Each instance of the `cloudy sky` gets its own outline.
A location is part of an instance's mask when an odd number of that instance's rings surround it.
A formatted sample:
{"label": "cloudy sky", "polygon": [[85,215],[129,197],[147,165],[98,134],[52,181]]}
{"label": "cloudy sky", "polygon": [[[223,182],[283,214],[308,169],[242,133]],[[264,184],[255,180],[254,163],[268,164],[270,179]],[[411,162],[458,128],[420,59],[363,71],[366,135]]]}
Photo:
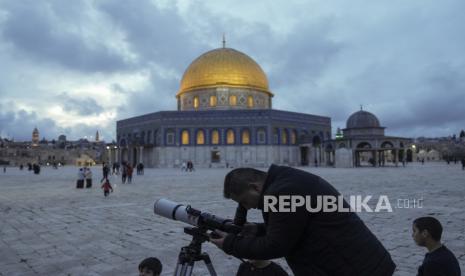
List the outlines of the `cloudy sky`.
{"label": "cloudy sky", "polygon": [[93,0],[71,1],[0,0],[0,136],[23,140],[30,140],[33,127],[38,126],[42,137],[52,139],[63,133],[70,139],[94,136],[98,129],[106,141],[113,140],[117,120],[156,111],[176,109],[176,95],[183,72],[194,59],[204,52],[221,46],[222,33],[226,34],[227,46],[246,53],[259,63],[267,74],[274,97],[273,108],[328,116],[332,118],[333,130],[345,127],[346,118],[362,106],[377,115],[388,134],[412,137],[423,136],[447,136],[465,129],[465,1],[461,0],[319,1],[265,1],[211,0],[117,1]]}

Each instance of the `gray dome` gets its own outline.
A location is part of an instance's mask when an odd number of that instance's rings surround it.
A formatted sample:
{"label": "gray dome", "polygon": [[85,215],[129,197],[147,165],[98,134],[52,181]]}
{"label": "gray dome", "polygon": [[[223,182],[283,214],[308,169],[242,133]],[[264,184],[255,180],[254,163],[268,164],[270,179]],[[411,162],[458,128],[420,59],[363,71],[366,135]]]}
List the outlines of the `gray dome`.
{"label": "gray dome", "polygon": [[361,110],[354,113],[349,117],[347,121],[346,126],[347,129],[354,128],[376,128],[380,127],[380,124],[378,118],[373,114],[369,112],[362,110]]}

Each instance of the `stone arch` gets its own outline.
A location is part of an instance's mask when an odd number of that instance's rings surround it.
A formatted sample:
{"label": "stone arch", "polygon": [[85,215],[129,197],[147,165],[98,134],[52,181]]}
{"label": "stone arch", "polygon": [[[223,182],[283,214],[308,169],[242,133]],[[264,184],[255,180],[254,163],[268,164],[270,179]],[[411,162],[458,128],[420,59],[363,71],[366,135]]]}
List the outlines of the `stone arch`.
{"label": "stone arch", "polygon": [[381,148],[385,148],[389,149],[394,148],[394,144],[390,141],[385,141],[381,144]]}
{"label": "stone arch", "polygon": [[356,148],[359,149],[371,149],[372,147],[372,145],[368,142],[359,142],[361,143],[357,144]]}

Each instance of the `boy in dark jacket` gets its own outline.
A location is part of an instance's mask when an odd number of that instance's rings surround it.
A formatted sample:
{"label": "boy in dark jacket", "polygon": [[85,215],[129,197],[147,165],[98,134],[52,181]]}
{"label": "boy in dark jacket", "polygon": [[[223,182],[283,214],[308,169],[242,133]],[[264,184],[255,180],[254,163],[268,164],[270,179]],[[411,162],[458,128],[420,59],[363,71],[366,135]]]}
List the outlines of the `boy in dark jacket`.
{"label": "boy in dark jacket", "polygon": [[412,228],[413,230],[412,237],[418,246],[426,247],[428,251],[421,266],[418,269],[418,276],[438,275],[457,276],[461,275],[460,267],[457,259],[449,249],[440,242],[442,234],[442,226],[438,220],[432,217],[419,217],[413,223]]}
{"label": "boy in dark jacket", "polygon": [[158,258],[152,257],[144,259],[138,266],[139,274],[141,276],[158,276],[161,274],[162,270],[162,265]]}

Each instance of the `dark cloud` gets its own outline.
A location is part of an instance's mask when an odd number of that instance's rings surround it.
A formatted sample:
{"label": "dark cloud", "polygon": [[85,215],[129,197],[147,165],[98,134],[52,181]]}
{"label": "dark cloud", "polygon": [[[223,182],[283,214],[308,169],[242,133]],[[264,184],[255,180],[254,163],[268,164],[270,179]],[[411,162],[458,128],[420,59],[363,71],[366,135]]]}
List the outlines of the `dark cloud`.
{"label": "dark cloud", "polygon": [[[278,32],[273,17],[266,21],[267,11],[257,11],[262,17],[248,19],[233,12],[216,12],[205,2],[195,1],[188,4],[188,11],[183,13],[173,2],[162,8],[148,0],[136,1],[110,1],[61,3],[60,1],[43,3],[10,1],[1,8],[8,13],[0,27],[2,35],[18,56],[24,53],[35,64],[57,63],[71,70],[77,70],[87,77],[99,71],[109,74],[123,70],[128,73],[149,72],[150,80],[146,87],[139,89],[116,82],[111,86],[116,97],[126,99],[117,111],[117,120],[156,111],[176,109],[176,95],[183,72],[192,61],[204,52],[220,46],[221,34],[226,33],[227,45],[247,54],[257,61],[267,73],[271,90],[276,94],[272,105],[278,109],[330,116],[334,127],[345,127],[345,120],[363,104],[364,109],[377,115],[389,134],[404,136],[442,136],[463,128],[465,123],[463,119],[465,60],[462,54],[465,44],[465,36],[461,35],[465,20],[462,15],[465,5],[464,1],[448,0],[439,4],[432,2],[397,2],[382,4],[366,4],[361,2],[322,4],[320,10],[316,4],[300,7],[316,9],[311,15],[297,10],[292,23]],[[129,52],[137,58],[130,63],[118,52],[106,46],[104,33],[101,41],[88,40],[84,32],[76,32],[89,18],[89,14],[98,15],[99,20],[110,26],[123,35]],[[103,105],[89,98],[73,99],[66,93],[56,98],[66,108],[82,115],[101,110]],[[69,130],[76,135],[94,131],[83,125],[79,131]],[[0,80],[0,87],[11,88]],[[114,133],[113,127],[107,132]]]}
{"label": "dark cloud", "polygon": [[[43,137],[52,138],[56,138],[60,134],[62,129],[56,125],[54,121],[50,119],[40,119],[35,112],[28,112],[21,109],[17,111],[7,111],[6,104],[0,104],[0,136],[14,139],[18,141],[28,141],[32,139],[32,132],[35,126],[39,129],[41,138]],[[13,103],[9,103],[8,106],[14,105]]]}
{"label": "dark cloud", "polygon": [[398,108],[393,107],[392,111],[383,113],[386,117],[384,122],[397,132],[405,131],[410,133],[413,129],[416,133],[423,133],[423,135],[433,135],[442,129],[447,134],[458,133],[461,129],[465,128],[465,113],[464,109],[465,99],[465,67],[453,67],[448,64],[440,63],[442,64],[436,64],[424,72],[424,76],[419,79],[423,80],[418,84],[417,91],[406,96],[402,103],[398,104]]}
{"label": "dark cloud", "polygon": [[124,119],[131,117],[164,110],[176,110],[177,106],[177,101],[175,97],[179,83],[178,79],[168,78],[164,78],[159,75],[155,74],[151,76],[150,86],[142,90],[134,91],[128,91],[118,86],[118,92],[127,95],[127,101],[118,108],[118,115],[117,120]]}
{"label": "dark cloud", "polygon": [[69,69],[87,72],[110,72],[127,69],[131,67],[120,54],[109,48],[101,41],[85,41],[86,34],[82,29],[83,25],[89,24],[84,11],[87,7],[78,1],[71,3],[58,1],[41,3],[34,1],[9,1],[3,6],[3,10],[7,12],[7,18],[0,27],[1,35],[5,41],[19,51],[18,58],[25,54],[39,62],[57,64],[64,66]]}
{"label": "dark cloud", "polygon": [[56,97],[56,100],[62,105],[63,109],[67,112],[75,113],[82,116],[97,115],[105,111],[103,107],[98,104],[93,98],[85,97],[80,98],[75,96],[74,97],[65,92],[63,92]]}
{"label": "dark cloud", "polygon": [[71,127],[65,128],[63,133],[66,133],[68,140],[75,140],[83,138],[89,139],[87,140],[91,141],[95,141],[95,136],[98,130],[101,142],[103,140],[107,142],[113,142],[115,135],[112,131],[97,125],[78,124]]}
{"label": "dark cloud", "polygon": [[56,139],[63,134],[67,136],[68,140],[73,140],[85,137],[86,136],[90,139],[91,135],[95,139],[96,131],[99,131],[100,136],[103,137],[107,141],[111,141],[114,134],[110,129],[110,131],[97,125],[78,124],[72,127],[59,127],[53,119],[45,118],[46,119],[40,118],[36,112],[29,112],[20,108],[18,111],[3,111],[11,108],[15,103],[8,103],[6,104],[0,104],[0,137],[14,139],[17,141],[30,141],[32,138],[32,132],[35,127],[38,128],[40,135],[40,139],[45,138],[49,140]]}
{"label": "dark cloud", "polygon": [[140,57],[139,63],[143,65],[154,63],[167,69],[176,70],[180,73],[185,68],[186,64],[204,43],[200,41],[195,40],[195,36],[189,32],[189,27],[187,23],[178,13],[174,7],[168,7],[164,9],[157,8],[152,1],[146,0],[140,1],[109,1],[100,3],[98,9],[103,13],[119,28],[123,30],[126,35],[126,40],[130,45],[133,52]]}

